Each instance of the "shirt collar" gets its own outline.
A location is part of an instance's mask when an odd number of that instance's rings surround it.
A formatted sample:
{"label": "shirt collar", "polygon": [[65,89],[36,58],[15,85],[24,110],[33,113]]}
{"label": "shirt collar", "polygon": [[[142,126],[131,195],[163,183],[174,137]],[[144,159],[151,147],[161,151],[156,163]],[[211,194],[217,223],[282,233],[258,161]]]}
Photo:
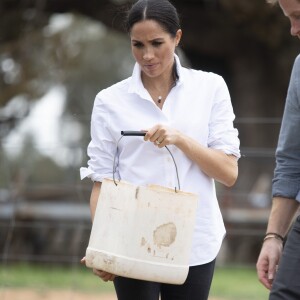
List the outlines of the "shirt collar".
{"label": "shirt collar", "polygon": [[[135,93],[139,94],[144,98],[149,98],[149,96],[146,90],[143,85],[141,78],[141,68],[139,64],[135,62],[135,64],[131,78],[131,82],[129,86],[128,92],[131,93]],[[174,53],[174,57],[176,62],[177,73],[179,77],[176,83],[176,87],[182,84],[183,83],[182,72],[183,67],[181,65],[179,57]]]}

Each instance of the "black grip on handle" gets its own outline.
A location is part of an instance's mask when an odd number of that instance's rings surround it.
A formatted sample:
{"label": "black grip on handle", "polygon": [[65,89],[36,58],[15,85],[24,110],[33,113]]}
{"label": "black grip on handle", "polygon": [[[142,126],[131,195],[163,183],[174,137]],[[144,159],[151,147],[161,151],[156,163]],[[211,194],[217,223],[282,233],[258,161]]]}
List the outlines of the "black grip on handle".
{"label": "black grip on handle", "polygon": [[[143,131],[131,131],[127,130],[129,131],[121,131],[121,135],[122,135],[119,139],[117,143],[117,149],[114,157],[113,166],[113,180],[116,186],[117,186],[117,184],[115,180],[115,175],[117,168],[116,164],[115,163],[118,151],[118,145],[123,136],[145,136],[147,132]],[[176,173],[178,185],[178,189],[180,190],[180,184],[178,172],[177,166],[174,158],[171,152],[167,146],[164,146],[167,150],[171,156],[175,166]],[[177,192],[177,188],[175,186],[175,192]],[[121,180],[121,178],[119,175],[119,180]]]}
{"label": "black grip on handle", "polygon": [[126,136],[145,136],[146,132],[140,131],[121,131],[121,135]]}

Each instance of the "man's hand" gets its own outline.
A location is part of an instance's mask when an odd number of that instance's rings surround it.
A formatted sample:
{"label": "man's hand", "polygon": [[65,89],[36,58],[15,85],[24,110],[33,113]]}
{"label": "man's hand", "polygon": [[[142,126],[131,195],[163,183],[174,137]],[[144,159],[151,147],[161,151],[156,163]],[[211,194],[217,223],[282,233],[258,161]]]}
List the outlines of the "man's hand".
{"label": "man's hand", "polygon": [[281,257],[283,247],[282,242],[275,238],[270,238],[264,242],[257,262],[256,266],[258,278],[261,283],[268,289],[271,289],[273,281],[275,277],[279,261]]}

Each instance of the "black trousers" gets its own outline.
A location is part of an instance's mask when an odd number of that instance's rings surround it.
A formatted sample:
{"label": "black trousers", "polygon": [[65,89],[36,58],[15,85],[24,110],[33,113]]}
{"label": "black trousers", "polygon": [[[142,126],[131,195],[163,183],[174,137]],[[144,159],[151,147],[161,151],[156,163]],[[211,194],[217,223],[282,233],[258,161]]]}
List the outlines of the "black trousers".
{"label": "black trousers", "polygon": [[116,277],[114,281],[115,290],[117,294],[118,300],[159,300],[157,299],[166,300],[207,300],[213,276],[215,264],[215,260],[210,263],[198,266],[194,266],[189,268],[188,276],[184,284],[180,285],[175,285],[144,281],[121,277]]}
{"label": "black trousers", "polygon": [[299,279],[300,271],[300,216],[298,216],[289,234],[285,245],[283,251],[282,257],[279,263],[278,270],[275,277],[269,298],[269,300],[300,300],[300,277]]}

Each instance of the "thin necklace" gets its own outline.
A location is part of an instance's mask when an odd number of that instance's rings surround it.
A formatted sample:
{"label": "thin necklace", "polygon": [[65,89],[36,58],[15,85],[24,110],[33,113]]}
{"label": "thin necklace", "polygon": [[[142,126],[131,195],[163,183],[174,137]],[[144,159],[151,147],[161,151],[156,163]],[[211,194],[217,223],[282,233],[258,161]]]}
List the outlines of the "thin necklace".
{"label": "thin necklace", "polygon": [[[157,99],[157,101],[160,105],[162,102],[163,97],[161,95],[160,94]],[[174,84],[173,82],[172,87]],[[171,88],[170,87],[170,89],[171,89]],[[170,90],[169,89],[169,91],[170,91]]]}
{"label": "thin necklace", "polygon": [[[156,101],[158,104],[161,104],[163,100],[163,96],[161,95],[159,95]],[[171,86],[170,84],[170,87],[168,91],[168,94],[169,92],[172,88],[174,85],[174,81]]]}

